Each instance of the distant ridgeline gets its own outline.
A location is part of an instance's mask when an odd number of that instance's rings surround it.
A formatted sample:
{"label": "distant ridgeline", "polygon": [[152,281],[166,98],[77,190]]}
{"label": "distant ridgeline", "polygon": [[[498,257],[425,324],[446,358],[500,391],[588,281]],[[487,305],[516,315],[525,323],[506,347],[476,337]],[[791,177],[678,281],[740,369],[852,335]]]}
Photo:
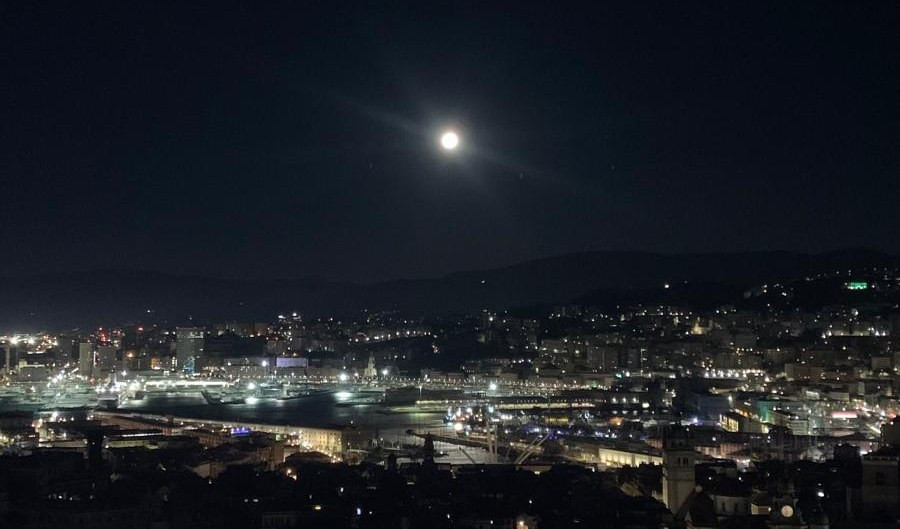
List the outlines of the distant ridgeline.
{"label": "distant ridgeline", "polygon": [[[0,330],[48,330],[116,324],[230,320],[266,321],[282,310],[301,310],[309,314],[334,315],[357,314],[361,309],[380,310],[391,309],[434,315],[574,302],[598,306],[649,303],[664,303],[706,307],[777,296],[779,303],[816,304],[850,295],[870,295],[875,302],[895,295],[888,286],[896,284],[898,257],[866,250],[848,250],[814,255],[780,251],[715,254],[670,255],[636,252],[584,252],[536,260],[502,268],[461,272],[437,278],[393,281],[364,285],[315,279],[259,281],[229,280],[160,273],[109,270],[0,279]],[[789,295],[775,294],[790,285]]]}

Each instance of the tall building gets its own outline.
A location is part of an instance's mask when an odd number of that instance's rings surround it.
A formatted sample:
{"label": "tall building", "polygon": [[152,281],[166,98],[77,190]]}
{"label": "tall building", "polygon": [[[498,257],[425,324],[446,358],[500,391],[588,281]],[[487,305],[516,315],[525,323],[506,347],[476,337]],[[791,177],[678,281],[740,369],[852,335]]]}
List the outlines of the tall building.
{"label": "tall building", "polygon": [[117,366],[116,351],[115,347],[106,345],[108,346],[99,346],[97,349],[97,367],[100,371],[107,372],[115,371]]}
{"label": "tall building", "polygon": [[585,360],[588,366],[593,367],[604,373],[610,373],[616,371],[619,366],[619,352],[614,346],[598,345],[592,345],[587,347],[585,356]]}
{"label": "tall building", "polygon": [[78,350],[79,374],[89,379],[93,375],[94,357],[93,344],[89,343],[80,343]]}
{"label": "tall building", "polygon": [[695,489],[695,471],[696,455],[690,435],[685,429],[676,427],[669,430],[664,437],[663,444],[663,501],[670,511],[676,513]]}
{"label": "tall building", "polygon": [[372,379],[377,378],[377,371],[376,367],[374,354],[370,354],[367,366],[364,372],[364,378]]}
{"label": "tall building", "polygon": [[176,355],[177,369],[181,371],[190,372],[194,372],[197,361],[201,358],[204,348],[204,332],[203,328],[195,327],[180,327],[176,329]]}
{"label": "tall building", "polygon": [[7,341],[7,342],[4,348],[5,352],[5,363],[4,372],[8,377],[11,372],[12,358],[12,348],[13,346],[12,339]]}

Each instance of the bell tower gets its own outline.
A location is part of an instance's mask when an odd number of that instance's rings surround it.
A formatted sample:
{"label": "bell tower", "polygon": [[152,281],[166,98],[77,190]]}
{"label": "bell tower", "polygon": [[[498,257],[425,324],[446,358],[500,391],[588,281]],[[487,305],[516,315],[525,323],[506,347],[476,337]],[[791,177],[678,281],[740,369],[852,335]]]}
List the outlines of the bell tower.
{"label": "bell tower", "polygon": [[696,453],[693,447],[693,441],[688,430],[681,427],[672,427],[665,432],[663,440],[663,476],[662,480],[663,496],[663,501],[668,509],[673,513],[677,512],[694,489],[695,485],[695,473]]}

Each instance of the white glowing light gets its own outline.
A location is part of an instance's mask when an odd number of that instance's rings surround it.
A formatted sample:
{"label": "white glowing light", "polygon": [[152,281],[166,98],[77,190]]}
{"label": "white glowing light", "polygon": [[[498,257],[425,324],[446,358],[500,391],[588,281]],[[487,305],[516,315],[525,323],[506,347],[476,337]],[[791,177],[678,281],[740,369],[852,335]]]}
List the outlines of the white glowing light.
{"label": "white glowing light", "polygon": [[452,131],[447,131],[442,135],[440,140],[442,147],[446,150],[453,150],[457,148],[459,144],[460,140],[458,134]]}

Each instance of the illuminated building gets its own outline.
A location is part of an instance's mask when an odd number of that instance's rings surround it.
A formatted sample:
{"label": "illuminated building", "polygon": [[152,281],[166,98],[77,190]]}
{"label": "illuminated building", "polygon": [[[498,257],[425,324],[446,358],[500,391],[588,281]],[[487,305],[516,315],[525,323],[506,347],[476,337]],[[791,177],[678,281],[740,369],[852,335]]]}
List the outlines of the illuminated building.
{"label": "illuminated building", "polygon": [[204,348],[204,332],[202,328],[194,327],[180,327],[176,329],[176,356],[177,368],[182,371],[193,372],[197,361],[202,356]]}
{"label": "illuminated building", "polygon": [[116,358],[116,348],[108,345],[102,345],[97,348],[97,353],[96,357],[97,363],[97,368],[102,372],[110,372],[115,370],[117,361]]}
{"label": "illuminated building", "polygon": [[89,378],[93,375],[94,357],[93,345],[90,343],[79,343],[79,373],[84,377]]}
{"label": "illuminated building", "polygon": [[685,429],[677,428],[668,432],[663,441],[663,501],[670,511],[677,512],[694,490],[695,484],[695,466],[697,454],[692,445],[692,441]]}

